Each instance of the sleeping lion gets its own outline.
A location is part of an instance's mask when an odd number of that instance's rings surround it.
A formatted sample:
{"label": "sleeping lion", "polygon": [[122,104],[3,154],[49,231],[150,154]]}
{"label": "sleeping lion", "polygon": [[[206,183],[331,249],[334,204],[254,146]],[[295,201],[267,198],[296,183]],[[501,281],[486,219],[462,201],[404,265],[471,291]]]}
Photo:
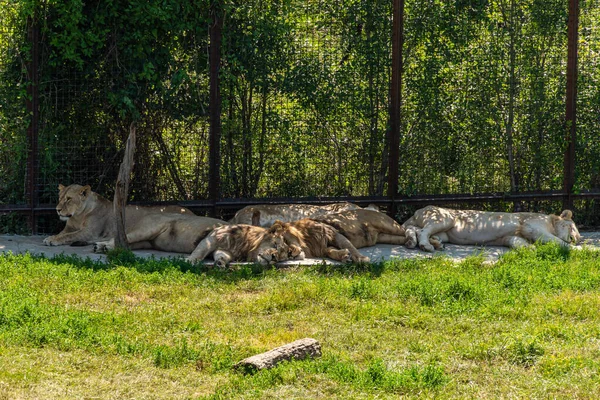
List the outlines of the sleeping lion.
{"label": "sleeping lion", "polygon": [[292,250],[299,249],[297,259],[301,259],[305,257],[327,257],[340,261],[366,262],[370,261],[368,257],[362,255],[357,249],[364,247],[373,246],[378,243],[403,245],[406,240],[403,227],[387,215],[376,211],[365,209],[357,209],[291,222],[276,221],[271,228],[272,232],[283,237]]}
{"label": "sleeping lion", "polygon": [[275,235],[269,230],[261,227],[243,224],[221,226],[215,229],[202,240],[186,260],[190,262],[202,261],[211,254],[217,267],[224,268],[232,261],[244,261],[257,263],[263,265],[273,264],[285,260],[295,255],[289,248],[281,236]]}
{"label": "sleeping lion", "polygon": [[[347,202],[340,202],[324,205],[296,204],[267,204],[247,206],[237,212],[229,222],[235,224],[245,224],[258,226],[269,227],[276,221],[290,222],[299,220],[305,218],[313,218],[334,213],[350,210],[361,209],[361,207],[355,204]],[[377,206],[373,205],[369,205],[366,209],[376,210]]]}
{"label": "sleeping lion", "polygon": [[564,210],[560,216],[537,213],[524,213],[490,212],[470,210],[460,210],[448,209],[435,206],[428,206],[416,211],[414,215],[403,224],[407,235],[406,247],[413,248],[418,244],[422,250],[431,252],[440,245],[429,241],[434,234],[436,241],[465,245],[494,245],[512,248],[527,246],[532,242],[540,241],[542,243],[554,242],[563,246],[579,242],[581,238],[580,234],[572,218],[573,213],[569,210]]}

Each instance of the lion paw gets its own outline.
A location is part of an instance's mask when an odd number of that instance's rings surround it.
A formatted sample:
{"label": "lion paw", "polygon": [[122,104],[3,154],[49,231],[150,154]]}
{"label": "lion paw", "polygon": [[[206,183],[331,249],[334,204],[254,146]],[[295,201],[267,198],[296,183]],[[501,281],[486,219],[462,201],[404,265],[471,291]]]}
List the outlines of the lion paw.
{"label": "lion paw", "polygon": [[415,248],[417,244],[417,242],[411,238],[408,238],[405,243],[405,247],[411,249]]}
{"label": "lion paw", "polygon": [[305,254],[301,247],[293,244],[289,246],[288,257],[290,259],[298,260],[302,260],[305,259]]}
{"label": "lion paw", "polygon": [[55,241],[56,236],[51,236],[49,237],[48,237],[43,240],[43,244],[47,246],[56,246],[60,245]]}
{"label": "lion paw", "polygon": [[359,263],[368,263],[370,262],[370,258],[366,256],[359,256],[361,257],[357,257],[356,262]]}
{"label": "lion paw", "polygon": [[344,263],[350,263],[354,261],[351,254],[350,254],[349,250],[345,249],[340,249],[339,252],[339,261],[343,262]]}
{"label": "lion paw", "polygon": [[420,244],[420,249],[427,252],[434,252],[434,246],[433,246],[430,244]]}
{"label": "lion paw", "polygon": [[96,253],[105,253],[109,250],[108,249],[105,243],[103,243],[97,242],[99,243],[94,243],[93,248],[93,252]]}

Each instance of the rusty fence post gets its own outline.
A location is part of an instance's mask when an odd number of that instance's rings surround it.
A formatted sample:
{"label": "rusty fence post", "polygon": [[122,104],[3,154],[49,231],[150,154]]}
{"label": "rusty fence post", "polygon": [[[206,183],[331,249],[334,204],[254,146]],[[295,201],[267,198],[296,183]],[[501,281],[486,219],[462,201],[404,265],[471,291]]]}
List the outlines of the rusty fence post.
{"label": "rusty fence post", "polygon": [[573,205],[573,200],[572,196],[575,179],[576,145],[576,111],[577,89],[578,42],[579,8],[579,0],[569,0],[568,39],[567,82],[566,83],[566,112],[565,127],[567,131],[565,138],[567,144],[564,156],[564,164],[563,187],[564,194],[563,205],[563,209],[571,209]]}
{"label": "rusty fence post", "polygon": [[33,17],[29,17],[27,22],[28,26],[27,35],[28,42],[31,44],[30,57],[26,64],[27,84],[27,92],[26,107],[27,113],[30,119],[27,131],[28,150],[27,161],[27,181],[26,185],[27,201],[29,210],[28,217],[28,224],[32,234],[37,234],[37,226],[36,209],[39,198],[37,184],[39,163],[38,162],[39,109],[39,96],[38,92],[39,78],[39,25],[37,19],[37,14]]}
{"label": "rusty fence post", "polygon": [[404,6],[404,0],[393,0],[393,7],[392,46],[392,66],[390,83],[389,136],[389,153],[388,192],[388,196],[390,200],[390,207],[388,212],[391,217],[395,217],[396,211],[395,199],[398,192],[399,166],[399,150],[400,138],[401,114],[402,62],[403,32]]}
{"label": "rusty fence post", "polygon": [[214,218],[217,213],[217,209],[216,204],[220,197],[220,166],[221,114],[221,99],[219,73],[221,58],[221,48],[223,16],[219,1],[215,0],[211,6],[211,13],[212,19],[209,31],[210,44],[209,51],[210,86],[209,123],[209,180],[208,189],[209,199],[212,204],[210,213]]}

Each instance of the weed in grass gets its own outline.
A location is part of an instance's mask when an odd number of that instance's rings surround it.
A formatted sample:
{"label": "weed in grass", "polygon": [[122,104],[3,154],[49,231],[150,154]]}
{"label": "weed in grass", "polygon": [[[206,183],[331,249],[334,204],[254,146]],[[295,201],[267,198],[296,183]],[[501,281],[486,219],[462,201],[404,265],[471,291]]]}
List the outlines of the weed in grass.
{"label": "weed in grass", "polygon": [[323,373],[336,380],[360,388],[369,390],[382,389],[387,392],[404,393],[414,390],[426,388],[433,389],[444,385],[447,380],[444,371],[442,367],[434,363],[423,366],[412,366],[405,369],[397,370],[392,370],[380,359],[375,359],[371,361],[365,370],[361,370],[352,364],[340,360],[334,357],[330,357],[323,360],[317,361],[314,364],[317,371]]}
{"label": "weed in grass", "polygon": [[539,362],[538,366],[540,371],[544,377],[551,379],[561,378],[561,377],[577,371],[581,372],[584,368],[588,367],[592,369],[598,369],[598,363],[578,357],[568,357],[550,356]]}
{"label": "weed in grass", "polygon": [[441,278],[422,275],[413,280],[408,280],[399,284],[398,291],[401,297],[406,298],[415,298],[421,306],[430,307],[434,307],[443,306],[443,310],[463,312],[471,310],[479,305],[482,300],[476,285],[463,278],[447,277]]}
{"label": "weed in grass", "polygon": [[537,361],[544,353],[544,349],[538,344],[536,340],[525,340],[520,339],[513,342],[507,349],[507,358],[511,363],[528,368],[534,365]]}
{"label": "weed in grass", "polygon": [[197,361],[199,358],[199,352],[193,349],[188,346],[187,340],[183,339],[178,345],[172,347],[163,345],[155,348],[153,352],[153,357],[154,365],[161,368],[170,368],[180,366],[191,361]]}
{"label": "weed in grass", "polygon": [[555,261],[555,262],[559,261],[561,262],[565,261],[570,258],[571,252],[570,247],[563,246],[559,246],[551,243],[545,244],[536,243],[536,251],[537,257],[541,260]]}
{"label": "weed in grass", "polygon": [[373,286],[373,281],[362,277],[355,280],[351,283],[350,288],[350,295],[349,293],[350,298],[357,299],[365,300],[372,299],[375,295],[375,290]]}

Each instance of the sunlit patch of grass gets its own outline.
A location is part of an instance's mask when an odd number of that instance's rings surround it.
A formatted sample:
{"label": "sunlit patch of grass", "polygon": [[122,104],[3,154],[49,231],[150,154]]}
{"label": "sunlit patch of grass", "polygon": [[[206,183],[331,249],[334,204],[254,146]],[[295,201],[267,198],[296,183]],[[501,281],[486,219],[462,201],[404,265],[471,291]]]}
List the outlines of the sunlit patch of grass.
{"label": "sunlit patch of grass", "polygon": [[[107,263],[65,256],[48,259],[29,256],[0,255],[0,398],[7,392],[2,388],[13,387],[21,398],[98,397],[103,391],[113,397],[192,398],[395,398],[399,395],[448,398],[547,397],[600,397],[596,382],[600,364],[600,259],[598,252],[587,250],[566,252],[557,246],[545,245],[505,253],[497,263],[489,264],[479,255],[458,263],[442,256],[426,259],[392,260],[376,264],[317,266],[280,270],[245,264],[224,272],[201,264],[191,265],[182,260],[140,259],[125,251],[111,254]],[[274,369],[245,376],[231,368],[239,360],[303,337],[314,337],[322,344],[323,358],[284,363]],[[97,376],[107,375],[122,387],[118,394]],[[145,385],[129,371],[136,371],[159,385]],[[75,363],[78,358],[89,364],[63,367],[60,359]],[[11,365],[13,358],[23,372]],[[44,372],[33,373],[39,365]]]}

